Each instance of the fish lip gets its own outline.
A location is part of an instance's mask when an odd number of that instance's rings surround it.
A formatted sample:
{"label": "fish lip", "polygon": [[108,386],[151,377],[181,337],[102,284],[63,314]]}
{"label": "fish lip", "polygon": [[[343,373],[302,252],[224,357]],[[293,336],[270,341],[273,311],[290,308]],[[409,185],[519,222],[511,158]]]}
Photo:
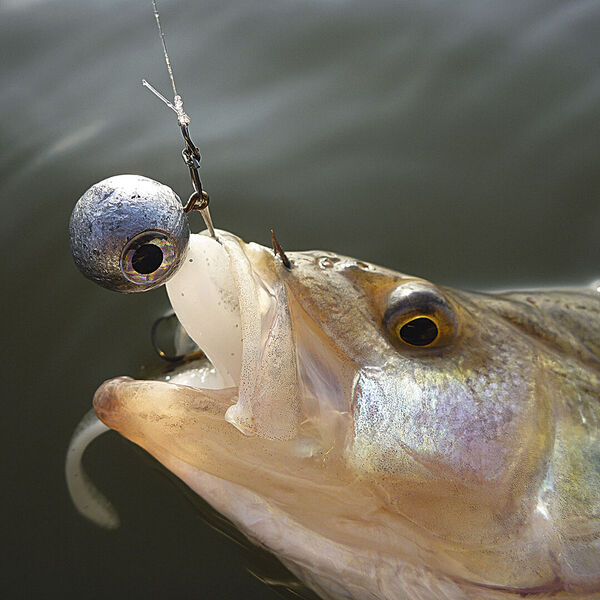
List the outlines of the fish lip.
{"label": "fish lip", "polygon": [[119,376],[105,381],[99,386],[94,395],[92,403],[97,416],[106,425],[134,441],[139,432],[131,427],[131,422],[139,418],[157,422],[167,419],[172,419],[171,427],[174,423],[182,424],[188,416],[193,420],[200,415],[225,422],[225,413],[234,401],[236,388],[202,388],[156,379],[137,379],[126,376]]}
{"label": "fish lip", "polygon": [[118,390],[124,383],[136,381],[132,378],[127,376],[119,376],[105,381],[100,385],[94,394],[92,404],[97,416],[104,424],[113,429],[116,429],[114,416],[118,414],[121,407],[120,397]]}

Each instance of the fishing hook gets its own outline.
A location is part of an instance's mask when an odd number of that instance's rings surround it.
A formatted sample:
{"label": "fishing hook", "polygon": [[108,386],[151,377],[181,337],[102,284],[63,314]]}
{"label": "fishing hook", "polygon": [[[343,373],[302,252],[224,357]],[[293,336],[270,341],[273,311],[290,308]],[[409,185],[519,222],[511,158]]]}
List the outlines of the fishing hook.
{"label": "fishing hook", "polygon": [[216,237],[208,209],[209,201],[210,201],[208,193],[203,189],[199,173],[201,156],[199,151],[190,136],[188,124],[184,123],[180,123],[181,132],[185,142],[185,146],[182,152],[182,157],[189,170],[194,191],[190,196],[184,210],[186,214],[193,210],[206,211],[203,215],[210,233],[212,237]]}
{"label": "fishing hook", "polygon": [[274,253],[279,256],[284,266],[289,270],[290,270],[292,266],[291,262],[285,253],[275,236],[274,229],[270,229],[273,249]]}
{"label": "fishing hook", "polygon": [[162,322],[176,317],[176,313],[172,312],[156,319],[153,324],[151,330],[151,341],[154,349],[161,358],[171,363],[182,362],[187,362],[198,359],[203,358],[206,354],[201,350],[193,352],[179,355],[169,355],[162,350],[159,345],[157,339],[158,328]]}

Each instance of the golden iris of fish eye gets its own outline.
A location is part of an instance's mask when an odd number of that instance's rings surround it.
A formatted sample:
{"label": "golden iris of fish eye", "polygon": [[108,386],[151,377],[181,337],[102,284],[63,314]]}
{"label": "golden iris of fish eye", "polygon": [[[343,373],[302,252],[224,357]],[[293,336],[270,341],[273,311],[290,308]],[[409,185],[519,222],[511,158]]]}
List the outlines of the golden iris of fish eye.
{"label": "golden iris of fish eye", "polygon": [[[441,332],[440,323],[431,314],[416,314],[405,320],[400,322],[395,328],[395,333],[398,339],[404,344],[412,348],[428,348],[436,344],[440,340]],[[429,344],[412,344],[404,339],[401,334],[401,330],[410,323],[419,319],[426,319],[432,322],[436,326],[437,333],[434,339]]]}
{"label": "golden iris of fish eye", "polygon": [[[126,279],[136,284],[141,285],[148,283],[153,283],[161,279],[167,274],[175,260],[175,246],[165,233],[159,232],[145,232],[131,240],[124,250],[121,259],[121,270]],[[141,273],[134,268],[133,261],[136,253],[143,245],[153,245],[157,247],[161,250],[163,258],[161,263],[156,270],[149,273]]]}

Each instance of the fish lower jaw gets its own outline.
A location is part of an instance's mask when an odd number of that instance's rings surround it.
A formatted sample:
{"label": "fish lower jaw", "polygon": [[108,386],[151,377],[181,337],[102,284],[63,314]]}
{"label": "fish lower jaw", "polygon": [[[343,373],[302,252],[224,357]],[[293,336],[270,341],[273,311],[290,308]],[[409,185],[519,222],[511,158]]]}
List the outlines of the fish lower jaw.
{"label": "fish lower jaw", "polygon": [[[189,387],[201,392],[209,392],[213,390],[227,391],[231,397],[233,402],[238,398],[238,387],[227,388],[221,375],[207,358],[204,358],[179,367],[171,371],[159,380],[172,384]],[[326,444],[313,431],[309,433],[300,431],[298,437],[289,442],[290,453],[294,456],[299,457],[309,458],[323,452]],[[237,404],[232,404],[225,412],[224,419],[245,435],[252,435],[251,430],[245,429],[241,424],[241,420],[245,416],[236,414],[239,408]]]}
{"label": "fish lower jaw", "polygon": [[171,455],[156,456],[170,470],[178,475],[190,488],[230,521],[251,541],[273,553],[296,577],[325,600],[376,598],[380,600],[507,600],[513,596],[491,590],[481,590],[469,585],[468,590],[459,583],[428,568],[413,564],[398,557],[333,540],[308,527],[265,497],[243,486],[197,469]]}
{"label": "fish lower jaw", "polygon": [[[168,469],[176,473],[189,487],[229,520],[254,543],[273,553],[295,575],[324,599],[353,598],[369,597],[367,583],[360,583],[372,569],[372,565],[364,563],[354,550],[334,542],[305,527],[264,497],[247,488],[194,468],[170,455],[158,458]],[[339,595],[342,585],[346,594]]]}

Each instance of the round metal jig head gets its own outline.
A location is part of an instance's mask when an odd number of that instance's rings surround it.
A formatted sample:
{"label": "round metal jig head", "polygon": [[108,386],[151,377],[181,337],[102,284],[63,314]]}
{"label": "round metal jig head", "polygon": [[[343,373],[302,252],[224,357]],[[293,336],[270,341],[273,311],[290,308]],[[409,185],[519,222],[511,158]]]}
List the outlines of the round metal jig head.
{"label": "round metal jig head", "polygon": [[71,248],[76,265],[86,277],[111,290],[129,293],[145,291],[163,284],[178,270],[185,256],[190,234],[189,224],[180,199],[169,187],[146,177],[135,175],[117,175],[99,182],[86,191],[78,201],[72,212],[69,227]]}

